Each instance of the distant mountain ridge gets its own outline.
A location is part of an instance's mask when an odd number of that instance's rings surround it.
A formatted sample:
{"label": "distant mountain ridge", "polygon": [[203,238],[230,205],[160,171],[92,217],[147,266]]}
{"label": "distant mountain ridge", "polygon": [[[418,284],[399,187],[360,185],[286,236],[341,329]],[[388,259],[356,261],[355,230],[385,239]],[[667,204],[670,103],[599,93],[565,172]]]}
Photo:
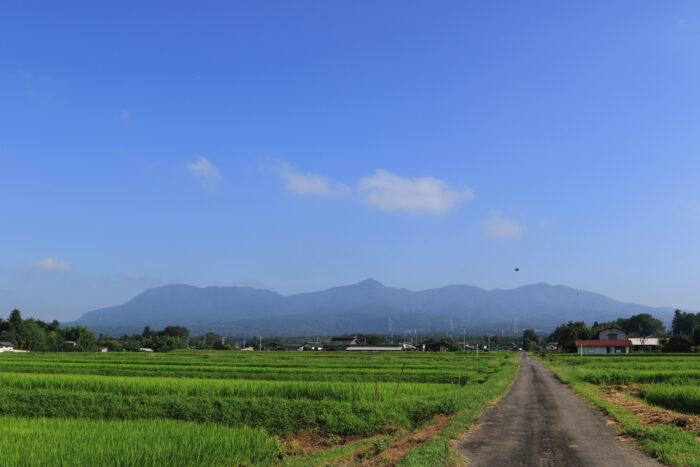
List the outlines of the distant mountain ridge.
{"label": "distant mountain ridge", "polygon": [[248,287],[197,287],[181,284],[168,285],[149,289],[122,305],[90,311],[69,325],[77,324],[89,327],[94,331],[112,335],[139,332],[146,326],[157,329],[170,325],[185,326],[196,334],[211,330],[228,336],[261,335],[292,336],[299,335],[327,335],[353,332],[374,333],[389,333],[400,334],[412,330],[435,333],[466,328],[472,332],[479,331],[497,333],[501,328],[512,334],[516,319],[520,330],[526,327],[548,330],[570,320],[583,320],[590,324],[595,321],[604,322],[641,313],[649,313],[667,323],[671,320],[673,308],[657,308],[621,302],[602,295],[566,287],[539,283],[508,290],[498,289],[487,290],[467,285],[455,285],[415,292],[402,288],[387,287],[372,278],[355,284],[331,288],[322,291],[284,296],[272,291]]}

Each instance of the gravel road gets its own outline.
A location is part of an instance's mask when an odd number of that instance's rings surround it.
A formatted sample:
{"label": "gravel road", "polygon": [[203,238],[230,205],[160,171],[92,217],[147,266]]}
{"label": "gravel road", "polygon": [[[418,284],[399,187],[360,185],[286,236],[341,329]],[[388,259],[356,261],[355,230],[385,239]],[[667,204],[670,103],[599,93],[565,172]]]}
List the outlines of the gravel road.
{"label": "gravel road", "polygon": [[481,426],[470,433],[464,441],[458,445],[457,451],[467,458],[468,466],[555,466],[638,467],[662,465],[638,450],[616,439],[616,431],[606,423],[605,417],[579,399],[542,364],[523,353],[520,371],[508,394],[495,406],[488,409],[481,416]]}

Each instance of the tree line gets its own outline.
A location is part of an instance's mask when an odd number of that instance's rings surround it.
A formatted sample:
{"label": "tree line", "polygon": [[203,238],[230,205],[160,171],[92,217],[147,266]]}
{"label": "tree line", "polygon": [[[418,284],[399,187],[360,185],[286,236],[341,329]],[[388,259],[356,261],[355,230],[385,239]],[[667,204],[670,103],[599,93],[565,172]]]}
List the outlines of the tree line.
{"label": "tree line", "polygon": [[91,352],[103,349],[110,351],[138,351],[145,348],[158,352],[164,352],[181,348],[186,348],[189,340],[189,330],[179,326],[169,326],[162,330],[152,330],[147,326],[141,334],[123,335],[118,339],[100,334],[97,338],[90,329],[81,326],[61,327],[59,322],[55,320],[50,323],[32,318],[23,319],[19,310],[14,309],[7,320],[0,318],[0,341],[12,343],[16,349],[37,352],[77,351],[84,352]]}
{"label": "tree line", "polygon": [[685,352],[690,351],[692,346],[700,346],[700,313],[694,314],[675,310],[670,337],[662,321],[646,313],[635,315],[629,318],[620,318],[615,321],[603,323],[594,322],[593,326],[589,328],[584,321],[570,321],[557,327],[549,337],[550,341],[558,342],[559,348],[567,352],[576,352],[575,340],[597,339],[600,331],[608,328],[619,329],[625,332],[628,337],[645,337],[653,335],[663,338],[663,350],[671,352]]}

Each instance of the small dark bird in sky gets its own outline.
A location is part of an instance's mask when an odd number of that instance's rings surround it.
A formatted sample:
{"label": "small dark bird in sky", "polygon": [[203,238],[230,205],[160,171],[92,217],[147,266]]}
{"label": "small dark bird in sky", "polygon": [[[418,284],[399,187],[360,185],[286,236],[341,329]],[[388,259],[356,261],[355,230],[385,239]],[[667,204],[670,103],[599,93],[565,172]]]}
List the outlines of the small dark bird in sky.
{"label": "small dark bird in sky", "polygon": [[521,269],[518,268],[513,269],[517,272]]}

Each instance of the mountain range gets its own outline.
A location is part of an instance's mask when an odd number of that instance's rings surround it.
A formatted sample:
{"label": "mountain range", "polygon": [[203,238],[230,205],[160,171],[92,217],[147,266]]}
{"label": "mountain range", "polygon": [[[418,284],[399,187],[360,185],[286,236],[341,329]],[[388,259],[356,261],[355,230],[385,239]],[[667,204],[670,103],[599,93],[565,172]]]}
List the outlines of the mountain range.
{"label": "mountain range", "polygon": [[388,287],[373,279],[368,279],[356,284],[331,288],[323,291],[284,296],[272,291],[248,287],[197,287],[179,284],[169,285],[149,289],[122,305],[90,311],[68,325],[83,325],[96,332],[117,336],[142,331],[145,325],[157,330],[169,325],[185,326],[194,334],[212,331],[229,336],[264,335],[285,336],[306,336],[363,333],[402,334],[407,332],[430,333],[454,332],[459,335],[465,327],[469,333],[513,334],[517,326],[521,333],[525,326],[548,332],[566,321],[604,322],[641,313],[649,313],[667,323],[671,320],[673,308],[657,308],[617,301],[605,296],[564,286],[539,283],[508,290],[498,289],[487,290],[467,285],[455,285],[415,292],[407,289]]}

